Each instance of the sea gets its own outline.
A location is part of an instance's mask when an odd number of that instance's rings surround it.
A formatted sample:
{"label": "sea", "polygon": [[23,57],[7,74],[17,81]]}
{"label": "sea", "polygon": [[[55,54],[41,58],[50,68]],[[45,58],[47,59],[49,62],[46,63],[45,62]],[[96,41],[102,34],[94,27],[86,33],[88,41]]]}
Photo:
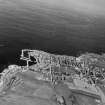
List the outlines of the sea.
{"label": "sea", "polygon": [[49,3],[48,5],[46,2],[42,2],[39,0],[0,0],[0,69],[1,71],[6,67],[11,64],[24,65],[26,65],[26,63],[20,60],[21,50],[24,49],[30,49],[43,50],[43,51],[55,54],[67,55],[74,56],[78,56],[81,54],[88,52],[96,53],[100,54],[105,52],[105,17],[103,16],[99,16],[84,14],[77,11],[71,9],[67,9],[63,8],[63,6],[52,5]]}

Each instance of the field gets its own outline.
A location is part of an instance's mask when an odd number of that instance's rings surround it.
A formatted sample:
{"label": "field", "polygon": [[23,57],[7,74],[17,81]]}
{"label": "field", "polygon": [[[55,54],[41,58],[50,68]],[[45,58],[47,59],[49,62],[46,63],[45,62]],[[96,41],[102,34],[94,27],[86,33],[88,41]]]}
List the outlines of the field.
{"label": "field", "polygon": [[76,105],[98,105],[98,103],[94,97],[91,97],[87,95],[81,93],[77,91],[78,92],[73,91],[66,85],[61,82],[59,82],[59,84],[55,86],[55,88],[48,82],[47,82],[40,80],[35,79],[34,74],[35,73],[29,72],[23,72],[25,73],[16,74],[19,76],[24,80],[24,84],[20,84],[22,85],[16,87],[15,89],[10,89],[6,91],[6,94],[0,96],[0,103],[2,103],[2,105],[25,105],[23,104],[29,105],[31,102],[31,105],[60,105],[57,103],[56,96],[64,97],[65,101],[65,105],[72,105],[73,102]]}

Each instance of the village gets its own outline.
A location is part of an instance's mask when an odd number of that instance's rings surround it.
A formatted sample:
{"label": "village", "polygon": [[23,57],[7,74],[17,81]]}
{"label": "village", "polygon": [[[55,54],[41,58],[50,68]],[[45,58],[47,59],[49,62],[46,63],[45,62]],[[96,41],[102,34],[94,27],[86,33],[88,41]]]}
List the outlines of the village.
{"label": "village", "polygon": [[[24,49],[22,51],[20,59],[26,61],[26,66],[11,65],[6,68],[1,74],[1,78],[0,87],[1,87],[0,91],[4,90],[8,88],[6,83],[8,82],[10,86],[9,79],[10,78],[11,78],[18,72],[24,72],[31,71],[34,73],[38,74],[39,75],[35,77],[36,79],[50,82],[53,87],[60,83],[61,82],[62,82],[67,85],[70,89],[74,91],[81,92],[82,94],[86,94],[90,96],[94,97],[101,100],[104,104],[105,102],[105,95],[101,90],[99,87],[99,84],[101,87],[105,87],[105,69],[103,68],[98,68],[98,66],[95,67],[94,64],[95,64],[97,60],[92,59],[92,61],[89,61],[90,59],[89,60],[85,58],[84,60],[83,57],[75,57],[63,55],[56,55],[44,52],[45,51],[34,50]],[[19,80],[20,84],[22,80]],[[95,63],[91,62],[94,61]],[[2,88],[6,87],[5,88],[5,89]],[[12,81],[11,84],[12,86]]]}

